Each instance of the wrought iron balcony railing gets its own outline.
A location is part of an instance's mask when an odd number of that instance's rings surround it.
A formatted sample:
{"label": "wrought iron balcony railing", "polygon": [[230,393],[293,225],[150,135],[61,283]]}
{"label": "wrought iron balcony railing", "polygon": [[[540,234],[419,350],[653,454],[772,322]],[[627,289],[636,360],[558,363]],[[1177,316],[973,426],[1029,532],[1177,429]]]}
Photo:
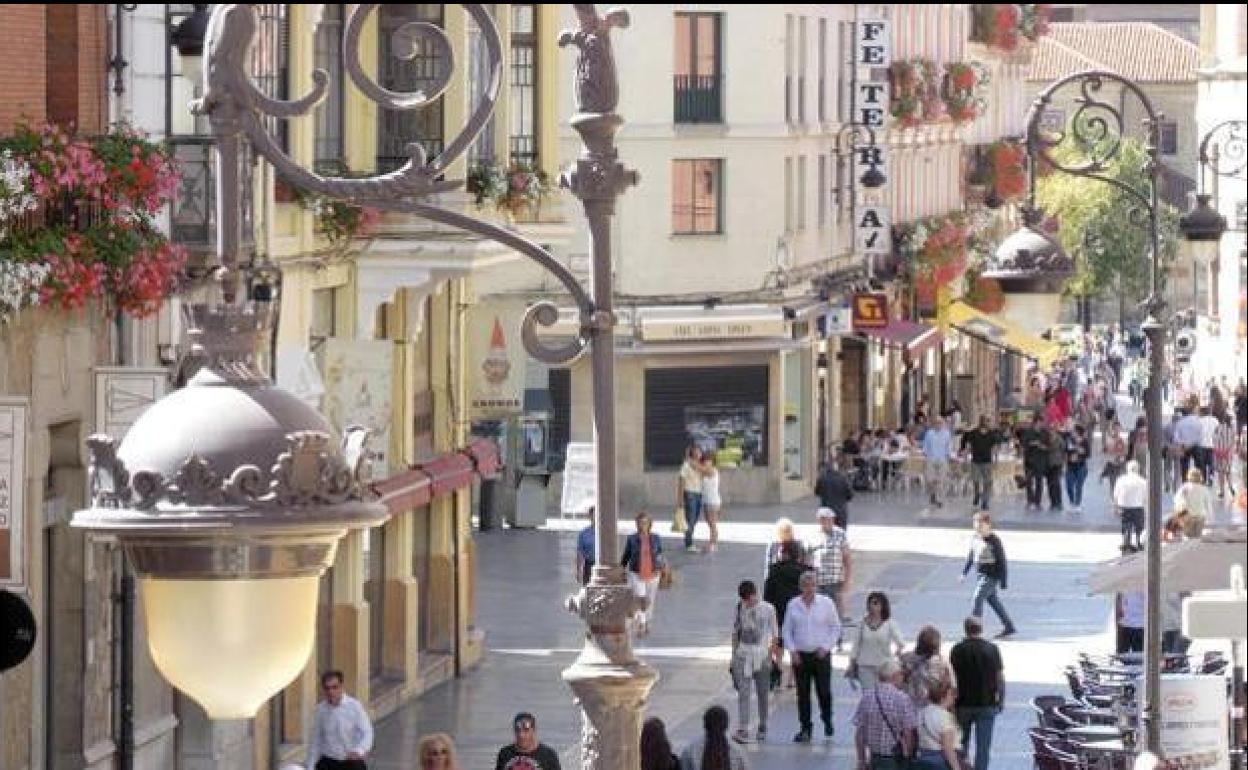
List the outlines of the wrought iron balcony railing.
{"label": "wrought iron balcony railing", "polygon": [[722,94],[722,77],[718,75],[675,75],[674,80],[674,119],[676,123],[723,123]]}

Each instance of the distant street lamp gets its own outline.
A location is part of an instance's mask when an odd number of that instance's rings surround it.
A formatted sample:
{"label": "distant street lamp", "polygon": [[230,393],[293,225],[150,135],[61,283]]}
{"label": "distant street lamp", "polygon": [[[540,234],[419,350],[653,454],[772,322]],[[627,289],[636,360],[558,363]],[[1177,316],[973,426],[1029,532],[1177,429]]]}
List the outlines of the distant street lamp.
{"label": "distant street lamp", "polygon": [[[1211,318],[1219,317],[1218,278],[1220,266],[1220,242],[1227,229],[1227,219],[1217,210],[1219,177],[1243,177],[1248,161],[1246,157],[1245,136],[1248,125],[1244,120],[1229,120],[1216,125],[1205,134],[1199,145],[1200,187],[1192,210],[1179,219],[1180,231],[1188,242],[1195,265],[1208,268],[1209,282],[1207,315]],[[1211,192],[1205,193],[1205,178],[1210,180]]]}
{"label": "distant street lamp", "polygon": [[[416,142],[408,146],[409,161],[392,173],[364,178],[328,178],[295,164],[265,127],[269,121],[308,115],[328,93],[329,75],[316,69],[310,94],[288,102],[265,96],[250,79],[248,61],[259,24],[255,4],[215,5],[206,29],[204,91],[194,110],[207,117],[215,143],[220,303],[190,309],[192,351],[206,362],[189,386],[162,399],[140,418],[119,446],[105,435],[90,438],[93,508],[75,514],[74,525],[117,536],[140,577],[153,656],[162,674],[217,718],[251,718],[264,700],[281,689],[305,666],[313,644],[318,577],[332,561],[338,540],[349,529],[383,522],[385,509],[362,498],[362,450],[354,440],[350,458],[331,445],[327,421],[292,395],[272,385],[256,364],[270,314],[239,299],[240,278],[254,271],[241,266],[244,142],[289,183],[327,197],[413,215],[492,239],[537,262],[560,282],[577,308],[579,326],[572,341],[551,348],[536,328],[557,323],[556,305],[538,301],[524,315],[520,336],[528,352],[546,363],[566,363],[591,351],[594,428],[597,455],[596,564],[590,584],[569,603],[588,625],[585,648],[564,676],[584,710],[583,769],[637,768],[642,709],[658,674],[634,656],[627,624],[640,606],[618,563],[614,387],[614,325],[610,224],[618,196],[639,178],[619,161],[613,138],[624,122],[615,112],[619,94],[609,32],[629,26],[627,12],[614,9],[601,18],[592,4],[575,5],[579,28],[561,33],[558,43],[578,47],[573,125],[585,148],[561,181],[582,203],[588,220],[593,262],[592,295],[546,249],[510,230],[438,205],[433,195],[458,189],[463,182],[445,179],[448,167],[467,150],[491,118],[502,82],[503,44],[489,10],[482,4],[464,4],[485,45],[484,90],[460,133],[433,159]],[[419,92],[401,93],[383,88],[361,65],[361,36],[378,4],[361,4],[352,11],[344,32],[343,67],[356,88],[383,110],[414,110],[431,106],[451,85],[451,42],[443,30],[427,23],[408,23],[394,33],[428,42],[441,58],[437,82]],[[175,35],[183,52],[194,59],[197,40],[193,14]]]}
{"label": "distant street lamp", "polygon": [[[1051,83],[1034,101],[1027,115],[1026,143],[1032,169],[1041,160],[1056,171],[1106,182],[1131,199],[1136,209],[1122,226],[1146,228],[1150,239],[1151,282],[1149,298],[1145,301],[1146,319],[1141,326],[1149,341],[1149,382],[1145,403],[1148,426],[1148,468],[1162,468],[1162,383],[1164,372],[1165,337],[1164,302],[1161,293],[1161,261],[1158,194],[1162,165],[1159,155],[1160,118],[1147,95],[1136,83],[1112,72],[1084,71]],[[1148,569],[1144,694],[1141,712],[1146,731],[1146,749],[1155,756],[1162,756],[1160,737],[1160,679],[1162,650],[1161,589],[1162,474],[1155,471],[1149,474],[1147,563]],[[1130,99],[1137,100],[1144,115],[1144,144],[1148,159],[1142,171],[1148,182],[1138,187],[1125,183],[1110,174],[1111,163],[1119,154],[1127,137],[1126,106]],[[1040,127],[1047,108],[1056,94],[1069,87],[1075,108],[1066,128],[1053,132]],[[1073,151],[1066,159],[1055,155],[1053,150],[1064,145]],[[1101,95],[1105,85],[1118,85],[1121,94]]]}

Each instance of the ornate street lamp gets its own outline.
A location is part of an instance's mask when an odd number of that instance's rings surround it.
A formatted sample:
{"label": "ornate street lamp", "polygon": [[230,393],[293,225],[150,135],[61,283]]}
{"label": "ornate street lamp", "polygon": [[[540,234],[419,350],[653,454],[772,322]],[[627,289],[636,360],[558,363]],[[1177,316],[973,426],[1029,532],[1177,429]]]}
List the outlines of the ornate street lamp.
{"label": "ornate street lamp", "polygon": [[[1151,284],[1150,295],[1144,304],[1147,316],[1142,327],[1149,341],[1149,386],[1146,393],[1146,418],[1151,428],[1148,432],[1148,460],[1150,469],[1162,468],[1162,392],[1165,344],[1164,300],[1161,295],[1161,264],[1158,189],[1162,166],[1158,152],[1160,118],[1147,95],[1132,81],[1109,71],[1084,71],[1061,79],[1050,85],[1035,99],[1027,115],[1026,143],[1033,170],[1038,161],[1047,162],[1055,171],[1102,181],[1113,186],[1132,200],[1136,210],[1123,227],[1146,227],[1150,237]],[[1149,473],[1147,562],[1148,570],[1145,663],[1145,685],[1141,713],[1146,730],[1146,748],[1153,756],[1162,756],[1160,739],[1161,603],[1161,549],[1162,473]],[[1127,100],[1137,100],[1143,113],[1143,139],[1148,160],[1142,170],[1147,182],[1137,187],[1123,182],[1110,174],[1111,163],[1119,154],[1128,134],[1124,116]],[[1076,106],[1066,129],[1045,132],[1040,126],[1048,104],[1064,89],[1074,92],[1069,97]],[[1053,152],[1063,146],[1073,149],[1067,160]],[[1117,86],[1121,94],[1102,94],[1106,85]]]}
{"label": "ornate street lamp", "polygon": [[[1227,229],[1227,219],[1217,210],[1219,177],[1243,177],[1248,163],[1246,156],[1245,139],[1248,123],[1242,120],[1229,120],[1216,125],[1205,134],[1199,145],[1200,191],[1196,196],[1192,210],[1180,218],[1179,229],[1188,243],[1195,264],[1209,269],[1209,302],[1207,316],[1218,317],[1218,279],[1220,242]],[[1211,193],[1204,192],[1207,174],[1211,182]]]}
{"label": "ornate street lamp", "polygon": [[842,126],[835,136],[835,145],[839,154],[842,148],[847,148],[851,155],[851,164],[855,155],[860,152],[867,154],[865,158],[868,168],[858,180],[865,189],[878,189],[887,183],[887,178],[879,167],[882,162],[882,154],[877,146],[875,132],[871,127],[862,124],[850,123]]}
{"label": "ornate street lamp", "polygon": [[[413,215],[499,241],[552,272],[575,303],[580,326],[573,340],[553,348],[539,337],[538,328],[558,321],[556,305],[538,302],[525,313],[520,334],[528,352],[546,363],[568,363],[590,349],[593,375],[594,431],[597,455],[596,564],[591,583],[568,603],[588,624],[585,648],[564,675],[584,711],[584,769],[637,767],[641,711],[658,674],[635,658],[626,626],[640,606],[616,560],[618,507],[614,403],[614,315],[611,280],[610,223],[618,196],[639,178],[619,162],[613,139],[622,124],[610,31],[628,26],[628,13],[615,9],[600,17],[592,4],[575,5],[579,28],[561,33],[559,44],[577,46],[574,126],[585,146],[560,183],[582,202],[588,220],[593,258],[592,297],[548,251],[516,233],[438,205],[433,195],[459,188],[463,181],[445,179],[447,167],[465,152],[490,119],[501,85],[503,43],[484,5],[464,4],[485,43],[487,86],[460,133],[433,159],[413,142],[407,163],[392,173],[365,178],[327,178],[294,163],[266,128],[267,121],[307,115],[327,94],[329,77],[317,69],[311,93],[288,102],[262,94],[246,72],[259,21],[254,4],[216,5],[206,31],[203,97],[193,109],[207,118],[215,141],[221,302],[190,312],[192,348],[206,363],[188,387],[159,401],[134,425],[120,446],[105,436],[91,437],[93,508],[75,514],[74,525],[116,535],[140,577],[153,656],[164,675],[216,717],[247,717],[302,669],[312,648],[318,577],[332,561],[337,540],[350,528],[376,525],[386,517],[383,508],[362,498],[359,441],[349,459],[332,446],[326,420],[269,381],[255,363],[270,318],[238,300],[244,141],[289,183],[331,198]],[[379,4],[361,4],[351,14],[345,31],[343,62],[354,86],[384,110],[422,110],[444,93],[452,79],[451,42],[439,27],[409,22],[394,34],[427,41],[442,59],[437,83],[413,94],[386,90],[360,64],[361,31]]]}

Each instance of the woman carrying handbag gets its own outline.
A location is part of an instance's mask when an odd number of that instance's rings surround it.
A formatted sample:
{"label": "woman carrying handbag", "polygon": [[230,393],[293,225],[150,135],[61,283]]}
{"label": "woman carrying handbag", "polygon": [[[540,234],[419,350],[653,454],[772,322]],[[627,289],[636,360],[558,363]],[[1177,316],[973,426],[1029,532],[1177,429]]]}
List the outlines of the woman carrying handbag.
{"label": "woman carrying handbag", "polygon": [[754,581],[746,580],[740,583],[738,590],[739,601],[736,608],[732,638],[732,652],[730,670],[734,687],[738,694],[739,724],[732,737],[739,743],[749,743],[751,689],[755,693],[759,716],[756,736],[758,741],[764,741],[767,731],[768,699],[775,642],[780,634],[775,608],[761,599]]}
{"label": "woman carrying handbag", "polygon": [[653,523],[648,513],[640,512],[635,517],[637,531],[627,537],[621,565],[626,568],[629,586],[637,596],[647,600],[646,608],[636,615],[636,632],[639,637],[648,636],[660,584],[665,565],[661,541],[658,535],[652,532]]}

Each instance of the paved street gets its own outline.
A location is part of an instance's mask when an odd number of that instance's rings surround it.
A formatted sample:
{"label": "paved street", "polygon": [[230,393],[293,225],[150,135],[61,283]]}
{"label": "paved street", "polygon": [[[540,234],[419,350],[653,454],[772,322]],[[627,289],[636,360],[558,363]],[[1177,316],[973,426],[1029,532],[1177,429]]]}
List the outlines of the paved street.
{"label": "paved street", "polygon": [[[465,769],[491,770],[498,747],[510,740],[510,719],[517,710],[530,710],[538,716],[541,739],[559,749],[568,768],[575,765],[580,719],[558,674],[577,656],[583,631],[579,621],[560,609],[563,598],[575,590],[572,574],[575,535],[583,521],[553,519],[540,531],[503,530],[478,534],[480,581],[479,622],[488,635],[489,656],[476,671],[427,695],[379,724],[373,766],[381,770],[413,767],[416,741],[427,732],[444,731],[455,736]],[[1007,671],[1007,709],[997,723],[993,767],[1020,770],[1033,767],[1025,728],[1035,723],[1027,701],[1037,694],[1066,692],[1061,670],[1079,650],[1106,651],[1112,645],[1110,599],[1086,596],[1086,579],[1094,564],[1117,555],[1118,525],[1110,511],[1108,487],[1089,482],[1083,514],[1023,511],[1021,494],[993,503],[1011,565],[1010,589],[1002,595],[1021,632],[1001,645]],[[794,505],[728,510],[719,548],[714,554],[686,555],[664,521],[656,525],[679,575],[675,589],[661,593],[653,634],[639,645],[639,654],[662,675],[650,701],[649,713],[665,720],[677,750],[700,731],[700,715],[711,702],[724,704],[736,720],[735,699],[727,671],[728,643],[737,582],[748,577],[761,582],[764,545],[771,538],[774,519],[785,514],[799,523],[803,535],[815,533],[813,500]],[[908,641],[927,622],[940,628],[946,648],[961,637],[961,622],[970,610],[971,584],[958,581],[969,540],[969,510],[964,501],[926,512],[921,497],[859,495],[852,504],[850,535],[855,561],[850,611],[860,617],[868,590],[886,590]],[[836,737],[801,747],[790,742],[797,729],[795,697],[790,689],[774,699],[768,743],[747,747],[755,770],[800,770],[847,766],[853,751],[850,719],[858,697],[842,675],[847,658],[837,655],[834,678]],[[985,621],[989,635],[1000,629],[990,612]]]}

